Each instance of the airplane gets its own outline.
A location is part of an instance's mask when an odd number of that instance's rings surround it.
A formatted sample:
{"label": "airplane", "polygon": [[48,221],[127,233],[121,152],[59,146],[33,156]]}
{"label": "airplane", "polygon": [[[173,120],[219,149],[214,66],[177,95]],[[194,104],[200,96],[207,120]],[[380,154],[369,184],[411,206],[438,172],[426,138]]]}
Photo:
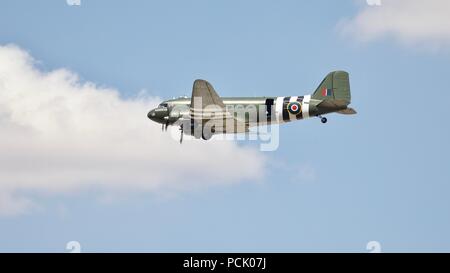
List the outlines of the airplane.
{"label": "airplane", "polygon": [[162,130],[166,132],[168,126],[179,126],[180,133],[180,143],[182,143],[184,134],[192,135],[197,139],[209,140],[214,134],[243,133],[249,133],[249,128],[262,125],[280,124],[312,117],[319,117],[322,123],[327,123],[327,118],[323,115],[331,113],[336,113],[348,115],[356,114],[356,111],[348,106],[351,101],[349,74],[344,71],[334,71],[327,75],[312,94],[301,96],[271,97],[220,97],[209,82],[200,79],[194,81],[191,98],[182,97],[161,102],[157,108],[151,110],[147,115],[150,120],[162,124]]}

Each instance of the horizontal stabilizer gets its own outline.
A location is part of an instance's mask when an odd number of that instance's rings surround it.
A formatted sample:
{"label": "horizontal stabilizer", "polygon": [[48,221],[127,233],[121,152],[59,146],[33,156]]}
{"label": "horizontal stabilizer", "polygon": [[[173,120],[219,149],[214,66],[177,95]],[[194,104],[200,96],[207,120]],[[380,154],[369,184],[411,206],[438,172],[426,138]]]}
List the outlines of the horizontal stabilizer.
{"label": "horizontal stabilizer", "polygon": [[329,109],[333,109],[333,110],[341,108],[343,110],[347,108],[347,104],[348,102],[344,100],[323,100],[316,106],[319,108]]}
{"label": "horizontal stabilizer", "polygon": [[337,113],[348,115],[358,114],[357,113],[353,108],[348,107],[348,108],[338,111]]}

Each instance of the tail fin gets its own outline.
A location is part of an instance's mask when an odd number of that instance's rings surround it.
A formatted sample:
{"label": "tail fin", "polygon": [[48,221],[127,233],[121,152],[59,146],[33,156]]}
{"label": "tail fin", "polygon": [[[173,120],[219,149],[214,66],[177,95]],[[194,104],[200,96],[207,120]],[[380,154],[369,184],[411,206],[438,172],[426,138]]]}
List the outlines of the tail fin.
{"label": "tail fin", "polygon": [[312,99],[323,100],[323,101],[332,100],[334,104],[347,106],[351,101],[350,87],[349,80],[349,74],[344,71],[335,71],[328,74],[325,78],[320,84],[312,96]]}

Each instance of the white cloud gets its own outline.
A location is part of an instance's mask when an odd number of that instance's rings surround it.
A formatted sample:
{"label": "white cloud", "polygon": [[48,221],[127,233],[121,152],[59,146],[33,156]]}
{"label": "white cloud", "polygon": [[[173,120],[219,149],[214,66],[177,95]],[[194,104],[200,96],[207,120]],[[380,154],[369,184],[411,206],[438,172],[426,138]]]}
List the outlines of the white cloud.
{"label": "white cloud", "polygon": [[266,160],[257,150],[241,147],[232,142],[222,141],[217,142],[187,141],[181,145],[161,130],[159,126],[147,119],[146,113],[159,102],[159,98],[145,97],[124,100],[115,89],[101,88],[90,82],[82,83],[74,73],[64,69],[44,72],[37,69],[31,56],[23,50],[13,45],[0,46],[0,215],[22,213],[37,204],[29,195],[71,194],[86,190],[107,193],[142,192],[165,193],[213,185],[221,185],[262,178]]}
{"label": "white cloud", "polygon": [[338,29],[345,34],[355,37],[357,40],[365,42],[381,38],[393,39],[405,45],[414,46],[418,46],[435,49],[439,49],[450,45],[450,1],[446,0],[382,0],[380,6],[375,6],[365,5],[354,18],[344,20],[338,24]]}

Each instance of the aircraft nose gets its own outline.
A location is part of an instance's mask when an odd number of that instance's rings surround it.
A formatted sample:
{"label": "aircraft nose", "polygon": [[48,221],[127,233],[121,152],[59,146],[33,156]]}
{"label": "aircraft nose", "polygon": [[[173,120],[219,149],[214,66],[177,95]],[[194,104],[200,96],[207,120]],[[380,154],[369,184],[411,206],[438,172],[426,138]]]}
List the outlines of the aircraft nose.
{"label": "aircraft nose", "polygon": [[149,111],[147,115],[148,118],[154,121],[156,119],[156,115],[155,110],[154,108],[153,110]]}

